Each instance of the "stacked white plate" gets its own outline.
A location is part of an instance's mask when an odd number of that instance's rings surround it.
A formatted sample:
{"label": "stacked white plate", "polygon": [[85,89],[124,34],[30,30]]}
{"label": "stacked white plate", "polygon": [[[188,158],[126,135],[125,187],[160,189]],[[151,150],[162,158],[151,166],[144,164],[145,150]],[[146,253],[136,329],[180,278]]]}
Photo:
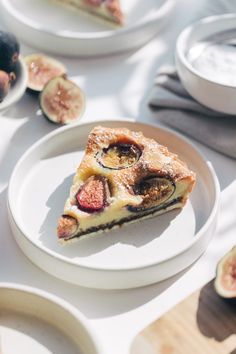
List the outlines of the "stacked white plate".
{"label": "stacked white plate", "polygon": [[[103,121],[61,128],[40,140],[25,153],[16,165],[9,184],[8,200],[9,218],[11,226],[17,242],[22,250],[34,263],[47,272],[55,276],[72,283],[90,287],[111,289],[120,288],[130,288],[150,284],[168,278],[187,267],[197,259],[206,248],[214,233],[216,222],[219,199],[219,185],[213,168],[191,144],[179,135],[169,130],[127,120],[119,121]],[[102,125],[110,127],[120,127],[124,126],[135,131],[142,131],[145,136],[153,138],[180,156],[197,175],[197,183],[186,206],[180,211],[173,211],[152,219],[136,223],[108,233],[82,240],[64,247],[58,244],[56,233],[57,220],[63,211],[64,203],[69,191],[75,171],[82,158],[89,133],[95,125]]]}
{"label": "stacked white plate", "polygon": [[0,286],[0,352],[6,354],[26,354],[30,353],[45,354],[51,353],[64,354],[103,354],[104,352],[95,334],[87,322],[83,315],[78,312],[73,306],[55,296],[38,289],[13,284],[3,283]]}
{"label": "stacked white plate", "polygon": [[168,20],[168,15],[175,4],[175,0],[128,0],[130,1],[121,0],[121,4],[126,17],[126,22],[123,28],[112,28],[99,21],[95,21],[90,17],[84,16],[80,13],[63,7],[50,0],[39,0],[35,1],[29,0],[2,0],[2,15],[9,29],[15,33],[18,37],[33,47],[56,54],[74,56],[91,56],[118,52],[137,48],[141,46],[153,37],[163,24],[163,22]]}

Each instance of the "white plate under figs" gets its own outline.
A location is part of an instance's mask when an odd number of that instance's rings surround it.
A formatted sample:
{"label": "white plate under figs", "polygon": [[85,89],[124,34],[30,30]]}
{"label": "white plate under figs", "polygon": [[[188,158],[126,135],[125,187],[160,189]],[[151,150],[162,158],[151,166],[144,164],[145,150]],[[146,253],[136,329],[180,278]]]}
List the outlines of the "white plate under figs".
{"label": "white plate under figs", "polygon": [[54,0],[39,0],[35,1],[29,0],[2,0],[1,13],[9,29],[15,33],[18,37],[33,47],[56,54],[70,56],[91,56],[103,54],[114,53],[139,47],[152,38],[162,25],[164,21],[168,20],[168,16],[175,3],[175,0],[121,0],[121,4],[126,17],[126,22],[123,28],[113,28],[80,13],[60,6]]}
{"label": "white plate under figs", "polygon": [[[24,253],[36,264],[41,268],[57,277],[73,283],[89,287],[113,289],[118,288],[129,288],[141,286],[159,281],[169,277],[184,269],[197,259],[206,248],[215,230],[219,195],[219,187],[216,175],[211,166],[191,144],[180,136],[169,130],[136,122],[120,120],[122,121],[102,121],[62,128],[46,136],[31,147],[20,159],[15,168],[10,181],[8,195],[9,217],[10,223],[17,242]],[[139,222],[98,236],[80,240],[64,247],[58,244],[56,235],[57,219],[63,211],[64,202],[67,197],[74,173],[82,158],[89,133],[96,124],[111,127],[126,127],[135,131],[141,131],[147,136],[155,139],[180,156],[197,175],[197,184],[187,204],[182,211],[173,211],[149,220]]]}
{"label": "white plate under figs", "polygon": [[5,354],[68,354],[103,354],[101,347],[95,335],[83,315],[78,312],[73,306],[53,295],[47,293],[41,290],[25,286],[6,283],[0,284],[0,353]]}

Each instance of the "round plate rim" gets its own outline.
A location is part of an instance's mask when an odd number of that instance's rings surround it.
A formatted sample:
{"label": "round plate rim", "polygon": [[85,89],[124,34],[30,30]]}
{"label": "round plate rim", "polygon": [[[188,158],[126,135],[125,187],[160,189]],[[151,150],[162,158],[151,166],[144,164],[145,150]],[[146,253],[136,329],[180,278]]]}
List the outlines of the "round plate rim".
{"label": "round plate rim", "polygon": [[101,354],[104,353],[102,346],[100,342],[96,333],[84,315],[74,306],[65,300],[55,295],[44,290],[27,285],[20,284],[9,282],[0,282],[0,291],[3,290],[17,291],[28,294],[33,295],[49,302],[53,303],[62,308],[80,324],[86,332],[89,338],[93,344],[95,348],[97,354]]}
{"label": "round plate rim", "polygon": [[2,5],[7,12],[17,21],[27,26],[27,27],[46,34],[61,38],[67,38],[79,40],[90,40],[108,38],[126,34],[134,32],[145,27],[150,23],[156,22],[160,18],[165,16],[171,9],[174,5],[174,0],[166,0],[154,14],[147,17],[147,19],[139,21],[127,27],[120,28],[113,30],[93,32],[73,32],[68,30],[64,31],[54,31],[49,29],[42,26],[38,23],[30,19],[23,15],[18,11],[11,5],[10,0],[2,0]]}
{"label": "round plate rim", "polygon": [[[124,119],[108,120],[96,120],[85,123],[79,123],[59,128],[35,142],[21,157],[16,164],[11,176],[9,183],[7,196],[8,212],[13,220],[17,228],[23,237],[35,247],[49,256],[52,257],[58,261],[64,262],[72,266],[85,269],[98,271],[129,271],[143,269],[167,262],[184,253],[194,246],[197,241],[205,236],[205,230],[207,230],[214,220],[217,214],[219,205],[220,188],[218,179],[212,165],[209,161],[206,161],[204,157],[197,147],[187,138],[169,128],[135,121],[129,118]],[[155,128],[175,136],[186,143],[188,145],[195,151],[204,162],[208,168],[214,183],[215,196],[214,205],[208,218],[201,228],[195,235],[194,239],[186,244],[186,246],[181,251],[177,251],[165,258],[164,258],[157,262],[154,261],[136,266],[110,266],[109,268],[104,266],[93,266],[84,264],[80,264],[69,259],[53,251],[42,245],[38,244],[32,240],[31,236],[24,232],[23,228],[20,225],[17,220],[17,215],[15,215],[12,205],[11,191],[15,176],[19,167],[24,159],[34,151],[39,146],[45,143],[52,138],[63,133],[63,132],[83,126],[98,125],[106,124],[107,122],[116,124],[117,123],[124,123],[126,122],[146,126],[151,128]]]}

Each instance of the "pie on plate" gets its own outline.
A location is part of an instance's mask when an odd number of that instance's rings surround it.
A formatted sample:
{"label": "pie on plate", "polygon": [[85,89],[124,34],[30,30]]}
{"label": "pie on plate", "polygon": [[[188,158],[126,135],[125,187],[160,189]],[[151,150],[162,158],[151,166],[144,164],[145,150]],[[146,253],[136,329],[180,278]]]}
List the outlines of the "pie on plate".
{"label": "pie on plate", "polygon": [[96,234],[130,223],[155,216],[177,208],[183,208],[195,183],[195,175],[178,156],[168,151],[167,147],[162,146],[152,139],[147,138],[140,132],[134,132],[124,128],[109,128],[98,126],[93,129],[89,135],[85,154],[79,167],[74,177],[69,196],[65,204],[63,215],[59,218],[57,230],[59,242],[64,244],[82,237]]}
{"label": "pie on plate", "polygon": [[119,25],[123,25],[124,21],[124,15],[121,8],[120,1],[121,0],[54,0],[57,2],[70,7],[71,8],[78,10],[82,10],[83,12],[91,14],[98,18],[108,21],[110,24]]}

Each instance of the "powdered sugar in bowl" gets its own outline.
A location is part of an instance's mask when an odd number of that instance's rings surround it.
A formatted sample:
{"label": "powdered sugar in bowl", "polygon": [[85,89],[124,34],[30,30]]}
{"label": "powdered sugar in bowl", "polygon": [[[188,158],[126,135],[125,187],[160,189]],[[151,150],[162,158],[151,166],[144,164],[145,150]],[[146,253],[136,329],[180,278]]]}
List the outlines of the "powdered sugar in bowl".
{"label": "powdered sugar in bowl", "polygon": [[183,84],[192,97],[204,105],[216,111],[234,115],[236,114],[236,14],[228,14],[227,15],[215,16],[205,18],[188,27],[182,32],[178,38],[176,48],[176,62],[178,73]]}

